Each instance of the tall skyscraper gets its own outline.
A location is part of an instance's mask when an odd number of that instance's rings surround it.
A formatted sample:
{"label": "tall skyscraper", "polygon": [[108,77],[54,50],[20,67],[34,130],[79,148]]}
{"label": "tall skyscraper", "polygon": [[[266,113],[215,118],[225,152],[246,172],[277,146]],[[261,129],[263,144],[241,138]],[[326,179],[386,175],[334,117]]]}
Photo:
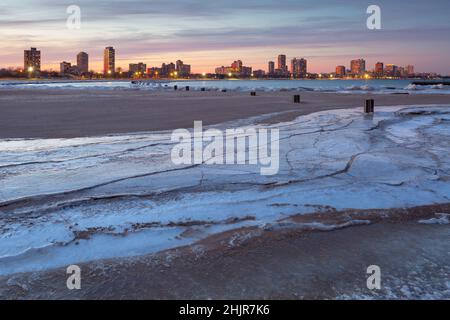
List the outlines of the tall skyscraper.
{"label": "tall skyscraper", "polygon": [[30,72],[40,72],[41,70],[41,52],[35,48],[31,48],[30,50],[25,50],[24,53],[24,70]]}
{"label": "tall skyscraper", "polygon": [[112,47],[106,47],[104,51],[104,74],[114,74],[115,72],[115,49]]}
{"label": "tall skyscraper", "polygon": [[375,74],[378,76],[383,76],[384,74],[384,63],[382,62],[377,62],[375,66]]}
{"label": "tall skyscraper", "polygon": [[80,52],[77,56],[77,67],[80,73],[88,73],[89,71],[89,56],[88,54],[84,52]]}
{"label": "tall skyscraper", "polygon": [[302,58],[300,59],[295,58],[291,60],[291,72],[294,78],[306,78],[307,76],[307,60]]}
{"label": "tall skyscraper", "polygon": [[336,73],[335,71],[336,77],[344,77],[346,74],[346,70],[345,66],[337,66],[336,69]]}
{"label": "tall skyscraper", "polygon": [[269,61],[268,66],[268,74],[270,75],[274,75],[275,71],[275,62],[271,61]]}
{"label": "tall skyscraper", "polygon": [[299,61],[298,59],[298,74],[300,78],[306,78],[307,76],[307,60],[303,58],[302,57]]}
{"label": "tall skyscraper", "polygon": [[297,71],[297,63],[298,59],[297,58],[293,58],[291,61],[291,73],[295,78]]}
{"label": "tall skyscraper", "polygon": [[288,72],[288,68],[286,62],[286,55],[282,55],[284,54],[278,56],[278,69],[283,72],[286,73]]}
{"label": "tall skyscraper", "polygon": [[351,73],[354,75],[360,76],[364,75],[364,74],[366,70],[365,60],[363,59],[358,59],[356,60],[352,60],[351,63]]}

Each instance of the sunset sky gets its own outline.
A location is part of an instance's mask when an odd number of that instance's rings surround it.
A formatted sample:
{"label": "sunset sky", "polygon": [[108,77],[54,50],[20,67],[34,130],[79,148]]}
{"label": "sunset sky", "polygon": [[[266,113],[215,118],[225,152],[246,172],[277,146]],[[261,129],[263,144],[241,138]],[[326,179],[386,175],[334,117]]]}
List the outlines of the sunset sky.
{"label": "sunset sky", "polygon": [[[76,62],[76,54],[82,50],[90,54],[91,69],[101,70],[103,47],[115,46],[117,55],[117,65],[127,69],[130,62],[145,62],[150,67],[180,59],[192,65],[193,72],[212,72],[216,66],[229,65],[234,59],[242,59],[245,65],[266,70],[268,60],[275,60],[278,54],[285,53],[289,60],[293,57],[304,57],[308,59],[310,72],[332,72],[337,64],[349,66],[350,59],[364,57],[370,70],[376,61],[401,65],[414,64],[418,72],[437,72],[450,75],[450,0],[407,1],[378,0],[369,2],[361,0],[179,0],[69,0],[1,0],[0,5],[0,67],[23,66],[23,49],[37,46],[42,52],[43,69],[52,68],[58,70],[61,60]],[[378,4],[382,10],[382,30],[373,31],[366,28],[366,9],[371,4]],[[78,5],[81,9],[82,21],[81,30],[70,30],[66,28],[66,8],[70,5]]]}

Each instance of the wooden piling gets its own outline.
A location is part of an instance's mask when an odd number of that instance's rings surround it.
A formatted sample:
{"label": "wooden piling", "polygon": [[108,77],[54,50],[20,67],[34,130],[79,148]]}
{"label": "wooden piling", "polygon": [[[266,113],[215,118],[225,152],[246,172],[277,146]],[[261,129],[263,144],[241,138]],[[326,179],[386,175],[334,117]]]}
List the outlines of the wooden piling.
{"label": "wooden piling", "polygon": [[364,109],[364,113],[368,114],[370,113],[374,113],[374,105],[375,107],[374,99],[367,99],[365,102]]}

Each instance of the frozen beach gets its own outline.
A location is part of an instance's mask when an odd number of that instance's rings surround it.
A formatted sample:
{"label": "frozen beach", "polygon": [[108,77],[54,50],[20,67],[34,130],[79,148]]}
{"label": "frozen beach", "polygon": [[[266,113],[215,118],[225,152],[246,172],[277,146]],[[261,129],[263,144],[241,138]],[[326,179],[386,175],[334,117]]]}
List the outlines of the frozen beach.
{"label": "frozen beach", "polygon": [[[383,218],[383,209],[449,204],[450,195],[449,175],[450,171],[450,108],[446,106],[399,106],[395,107],[377,107],[375,115],[365,115],[358,109],[323,111],[299,117],[292,121],[262,126],[280,128],[280,173],[274,176],[261,176],[257,166],[213,166],[209,165],[175,166],[170,159],[170,131],[67,139],[5,139],[0,142],[0,272],[4,276],[24,272],[44,271],[73,264],[112,258],[135,257],[193,244],[219,233],[245,228],[268,230],[289,225],[304,229],[326,231],[357,225],[368,225]],[[362,217],[344,216],[334,221],[334,213],[352,210],[363,211],[379,209],[379,216]],[[439,218],[436,214],[449,212],[428,212],[423,219]],[[257,117],[240,122],[240,126],[259,122]],[[290,217],[309,216],[308,222],[297,222]],[[222,123],[215,128],[229,127],[231,123]]]}
{"label": "frozen beach", "polygon": [[[42,90],[4,89],[0,92],[2,115],[0,122],[0,297],[5,298],[234,298],[408,298],[448,298],[449,250],[449,171],[450,99],[446,94],[377,94],[375,115],[363,115],[362,102],[373,95],[301,92],[302,104],[293,104],[291,92],[258,92],[255,98],[244,92],[120,90]],[[180,128],[192,129],[195,120],[202,120],[205,130],[212,128],[223,130],[237,127],[280,130],[280,169],[277,175],[261,177],[259,165],[173,165],[170,154],[175,143],[170,140],[172,130]],[[366,264],[382,264],[391,279],[383,292],[375,294],[363,290]],[[69,292],[65,286],[66,268],[70,263],[82,266],[87,291]],[[320,266],[322,259],[346,267]],[[415,283],[402,291],[403,281]],[[233,284],[225,283],[225,276],[235,279]],[[218,289],[214,283],[222,283],[228,290]],[[185,290],[172,290],[185,283]],[[315,277],[327,279],[318,284]]]}
{"label": "frozen beach", "polygon": [[138,90],[158,92],[171,91],[175,85],[181,90],[186,86],[189,86],[191,90],[199,91],[203,88],[207,91],[218,91],[225,90],[233,92],[248,92],[254,90],[264,92],[276,92],[285,91],[342,93],[363,94],[367,93],[380,94],[450,94],[450,86],[441,84],[435,84],[431,80],[429,85],[415,85],[413,79],[407,80],[361,80],[357,79],[351,80],[336,79],[316,80],[260,80],[256,79],[248,80],[209,80],[205,79],[191,80],[159,80],[146,79],[142,80],[136,80],[132,83],[128,80],[116,80],[112,81],[104,80],[73,81],[69,80],[34,80],[30,81],[24,80],[6,80],[0,81],[0,90],[5,89],[39,89],[44,90],[48,89],[99,90]]}

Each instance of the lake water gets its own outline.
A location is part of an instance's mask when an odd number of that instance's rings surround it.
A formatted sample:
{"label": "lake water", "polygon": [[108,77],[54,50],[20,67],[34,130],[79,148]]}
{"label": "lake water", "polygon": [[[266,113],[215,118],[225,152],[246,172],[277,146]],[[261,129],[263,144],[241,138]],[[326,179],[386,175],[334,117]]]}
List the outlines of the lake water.
{"label": "lake water", "polygon": [[418,93],[441,94],[450,94],[450,86],[438,85],[417,86],[412,84],[413,80],[339,80],[334,80],[204,80],[154,81],[149,80],[133,84],[131,80],[103,81],[105,80],[93,81],[57,81],[53,80],[47,81],[0,81],[0,89],[10,88],[31,89],[98,89],[102,90],[121,89],[154,90],[173,90],[175,84],[181,89],[188,85],[191,90],[199,90],[204,87],[207,90],[249,91],[253,90],[262,91],[305,91],[328,92],[355,93],[364,93],[368,92],[379,93]]}

